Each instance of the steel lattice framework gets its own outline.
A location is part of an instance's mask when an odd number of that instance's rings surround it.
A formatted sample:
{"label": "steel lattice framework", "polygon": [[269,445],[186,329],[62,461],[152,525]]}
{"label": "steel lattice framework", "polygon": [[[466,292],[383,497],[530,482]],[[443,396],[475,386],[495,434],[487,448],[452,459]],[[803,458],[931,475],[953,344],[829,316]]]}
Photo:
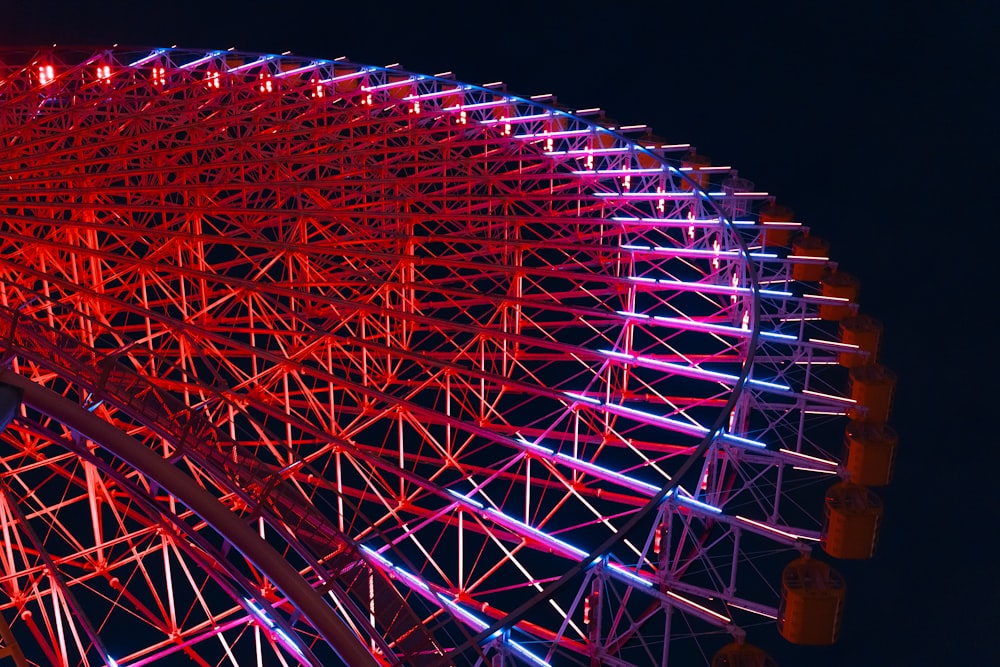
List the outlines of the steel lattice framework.
{"label": "steel lattice framework", "polygon": [[836,359],[846,348],[817,310],[845,300],[819,295],[817,284],[792,280],[795,266],[834,266],[826,256],[803,257],[767,247],[755,206],[768,199],[726,167],[707,167],[688,157],[690,146],[666,145],[591,112],[568,113],[549,99],[523,99],[493,87],[340,61],[169,49],[0,51],[0,344],[11,419],[0,446],[0,610],[26,664],[139,666],[184,655],[197,664],[659,664],[691,658],[778,616],[779,567],[820,539],[823,490],[839,470],[844,415],[851,406]]}

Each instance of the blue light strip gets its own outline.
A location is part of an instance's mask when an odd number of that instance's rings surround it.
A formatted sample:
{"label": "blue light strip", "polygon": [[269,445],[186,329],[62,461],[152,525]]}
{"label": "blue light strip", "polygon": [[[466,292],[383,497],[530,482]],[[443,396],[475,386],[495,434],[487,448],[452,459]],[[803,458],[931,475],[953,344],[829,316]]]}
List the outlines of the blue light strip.
{"label": "blue light strip", "polygon": [[264,624],[276,637],[285,648],[293,652],[300,657],[305,657],[294,640],[272,619],[268,615],[263,608],[257,606],[251,598],[244,597],[244,601],[251,610],[254,616]]}
{"label": "blue light strip", "polygon": [[620,316],[632,319],[645,319],[647,320],[651,318],[651,316],[647,314],[631,311],[626,311],[620,310],[614,312]]}
{"label": "blue light strip", "polygon": [[609,412],[623,416],[629,417],[648,424],[660,425],[669,430],[697,437],[701,437],[708,433],[708,429],[698,424],[693,424],[658,415],[616,404],[606,404],[602,406]]}
{"label": "blue light strip", "polygon": [[578,560],[588,557],[586,552],[525,523],[509,516],[493,508],[487,508],[481,513],[489,517],[497,523],[510,529],[517,533],[523,532],[529,534],[537,541],[547,546],[551,549],[563,551],[562,556]]}
{"label": "blue light strip", "polygon": [[368,556],[382,566],[383,571],[390,570],[411,585],[427,593],[431,592],[430,586],[420,578],[397,566],[392,563],[376,551],[363,544],[358,547]]}
{"label": "blue light strip", "polygon": [[550,456],[554,454],[554,450],[531,442],[520,436],[515,439],[521,446],[545,455]]}
{"label": "blue light strip", "polygon": [[550,663],[547,662],[535,655],[526,649],[520,644],[511,640],[507,640],[507,644],[519,655],[539,667],[551,667]]}
{"label": "blue light strip", "polygon": [[767,389],[783,392],[788,392],[792,391],[791,387],[784,385],[767,381],[759,380],[751,378],[747,378],[747,384]]}
{"label": "blue light strip", "polygon": [[767,445],[764,443],[728,433],[724,431],[720,431],[719,438],[726,443],[758,449],[766,449]]}
{"label": "blue light strip", "polygon": [[461,503],[476,510],[481,517],[486,518],[518,535],[529,536],[534,540],[546,546],[550,551],[558,553],[562,557],[579,560],[587,556],[586,552],[544,532],[526,523],[509,516],[500,511],[493,508],[485,507],[480,503],[466,496],[451,489],[447,489],[449,493]]}
{"label": "blue light strip", "polygon": [[676,487],[666,496],[677,504],[685,506],[692,509],[704,511],[713,514],[721,514],[722,510],[718,507],[712,505],[698,500],[690,496],[687,492],[682,489],[683,493],[678,493],[678,487]]}
{"label": "blue light strip", "polygon": [[763,337],[778,340],[799,342],[798,336],[794,335],[787,334],[783,334],[776,332],[769,332],[761,331],[759,336]]}
{"label": "blue light strip", "polygon": [[595,405],[599,406],[602,405],[601,401],[597,399],[581,394],[574,392],[563,392],[566,396],[576,401],[581,401]]}
{"label": "blue light strip", "polygon": [[435,596],[441,603],[451,609],[454,614],[462,619],[469,625],[478,630],[483,630],[489,627],[487,623],[442,594],[438,593]]}
{"label": "blue light strip", "polygon": [[627,569],[617,564],[607,562],[606,567],[608,571],[618,578],[634,584],[647,588],[651,588],[655,585],[650,581]]}
{"label": "blue light strip", "polygon": [[448,493],[464,502],[468,503],[481,510],[484,509],[484,505],[473,499],[450,488],[448,488],[447,491]]}
{"label": "blue light strip", "polygon": [[[575,471],[586,473],[596,478],[614,483],[634,491],[643,493],[649,496],[655,495],[660,489],[656,486],[628,476],[618,472],[561,452],[557,453],[551,449],[529,442],[521,437],[515,441],[522,447],[540,454],[545,460],[564,465]],[[448,491],[454,495],[460,495],[450,490]]]}
{"label": "blue light strip", "polygon": [[765,289],[759,289],[759,295],[778,298],[790,298],[794,296],[791,292],[775,290]]}
{"label": "blue light strip", "polygon": [[651,496],[659,492],[659,487],[624,475],[620,473],[562,453],[555,453],[555,458],[577,471],[585,472],[600,479],[614,482],[632,490],[641,491]]}

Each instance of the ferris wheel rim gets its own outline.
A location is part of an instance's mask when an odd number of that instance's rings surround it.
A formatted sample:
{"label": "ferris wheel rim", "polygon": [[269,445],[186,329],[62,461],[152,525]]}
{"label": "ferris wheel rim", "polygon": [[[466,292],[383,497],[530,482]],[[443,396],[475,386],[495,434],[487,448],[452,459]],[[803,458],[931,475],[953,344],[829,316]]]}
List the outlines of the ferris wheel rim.
{"label": "ferris wheel rim", "polygon": [[[762,299],[757,262],[745,239],[735,227],[734,220],[714,196],[697,179],[672,165],[670,160],[631,139],[614,128],[534,99],[521,97],[485,86],[471,86],[439,75],[429,76],[393,67],[376,67],[349,61],[304,59],[293,56],[289,60],[313,65],[320,63],[365,69],[398,76],[419,77],[423,80],[502,97],[504,101],[543,111],[548,114],[562,116],[600,132],[654,160],[674,177],[687,184],[695,197],[714,213],[718,227],[726,232],[728,238],[739,250],[732,255],[746,272],[748,291],[745,303],[749,304],[749,317],[744,323],[745,334],[739,371],[727,391],[725,404],[717,413],[712,424],[700,438],[697,446],[690,448],[679,471],[657,490],[618,530],[582,556],[575,555],[576,561],[570,570],[528,600],[466,640],[462,647],[469,648],[516,624],[532,605],[551,597],[597,559],[607,555],[613,547],[628,537],[629,532],[643,520],[651,515],[696,463],[703,459],[708,449],[726,430],[726,421],[732,416],[738,402],[745,394],[753,373],[759,346],[762,341]],[[199,51],[187,49],[154,49],[150,54],[177,53],[215,57],[228,55],[257,57],[250,65],[287,57],[239,51]],[[393,541],[388,541],[385,546],[400,555]],[[443,488],[445,492],[454,493],[450,488]],[[735,625],[729,631],[739,631]],[[446,604],[442,609],[449,612]]]}

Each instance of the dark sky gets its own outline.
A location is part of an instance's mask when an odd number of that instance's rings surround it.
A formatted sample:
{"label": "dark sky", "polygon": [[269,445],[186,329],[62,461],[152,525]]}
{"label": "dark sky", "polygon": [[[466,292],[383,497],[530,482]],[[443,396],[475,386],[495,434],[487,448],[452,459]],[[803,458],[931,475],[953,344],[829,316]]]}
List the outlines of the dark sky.
{"label": "dark sky", "polygon": [[691,142],[718,164],[728,164],[796,210],[800,219],[832,242],[832,256],[863,281],[862,305],[886,324],[883,360],[900,374],[894,422],[902,436],[894,484],[880,493],[888,507],[878,555],[869,563],[843,565],[850,589],[841,642],[831,649],[803,651],[783,643],[777,634],[756,638],[787,666],[993,664],[1000,592],[996,549],[998,437],[989,422],[996,413],[997,280],[995,162],[1000,22],[1000,4],[994,1],[942,3],[870,2],[734,2],[494,0],[383,2],[185,0],[150,2],[4,0],[0,12],[0,44],[133,44],[257,50],[323,57],[341,56],[376,65],[398,62],[417,72],[451,71],[470,84],[504,79],[517,95],[553,93],[569,108],[600,106],[621,124],[646,123],[669,142]]}

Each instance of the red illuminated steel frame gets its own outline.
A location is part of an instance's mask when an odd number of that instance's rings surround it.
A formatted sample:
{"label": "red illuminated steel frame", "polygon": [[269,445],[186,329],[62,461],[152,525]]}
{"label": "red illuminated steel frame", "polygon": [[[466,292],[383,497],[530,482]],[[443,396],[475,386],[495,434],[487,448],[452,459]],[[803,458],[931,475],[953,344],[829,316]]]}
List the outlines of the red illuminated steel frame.
{"label": "red illuminated steel frame", "polygon": [[844,415],[852,404],[833,366],[846,348],[818,315],[820,306],[846,303],[792,277],[793,267],[833,267],[828,257],[799,257],[768,247],[754,207],[768,198],[724,167],[704,166],[686,145],[666,145],[635,127],[610,127],[597,112],[577,112],[440,76],[300,57],[165,49],[0,51],[0,344],[6,405],[14,411],[0,442],[0,611],[26,664],[139,666],[182,654],[197,664],[393,664],[616,665],[685,663],[777,615],[780,567],[820,539],[823,490],[838,472]]}

